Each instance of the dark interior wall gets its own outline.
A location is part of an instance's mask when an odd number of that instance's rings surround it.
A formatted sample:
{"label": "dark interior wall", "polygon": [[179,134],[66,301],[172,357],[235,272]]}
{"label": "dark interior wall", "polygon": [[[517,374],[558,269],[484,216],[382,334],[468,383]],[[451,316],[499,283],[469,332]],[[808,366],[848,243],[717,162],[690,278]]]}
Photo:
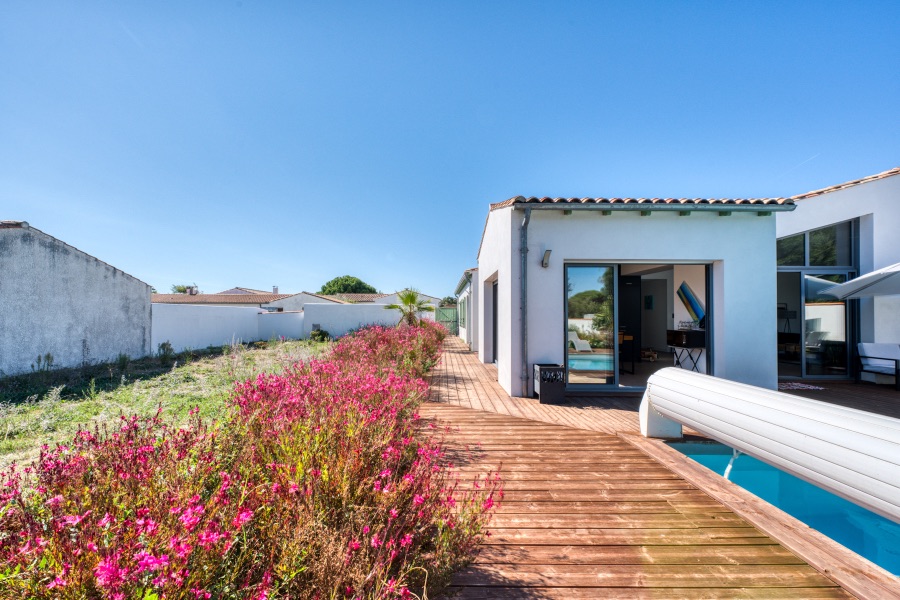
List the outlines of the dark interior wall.
{"label": "dark interior wall", "polygon": [[618,322],[619,330],[628,335],[634,336],[634,345],[637,349],[642,347],[641,336],[642,330],[641,321],[642,311],[641,280],[640,276],[620,276],[619,281],[619,308]]}
{"label": "dark interior wall", "polygon": [[[641,283],[641,331],[642,347],[650,347],[658,351],[663,351],[667,349],[666,338],[667,322],[667,281],[663,279],[644,279]],[[653,309],[647,309],[644,299],[648,296],[652,297]]]}

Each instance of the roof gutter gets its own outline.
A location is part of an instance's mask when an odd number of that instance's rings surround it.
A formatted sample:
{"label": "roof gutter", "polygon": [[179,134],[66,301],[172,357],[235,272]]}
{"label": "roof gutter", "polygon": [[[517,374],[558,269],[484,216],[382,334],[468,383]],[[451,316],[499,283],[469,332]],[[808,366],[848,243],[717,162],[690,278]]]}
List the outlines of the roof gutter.
{"label": "roof gutter", "polygon": [[528,393],[528,374],[527,370],[528,362],[528,336],[527,317],[528,313],[527,308],[527,255],[528,249],[527,245],[528,227],[530,221],[532,206],[525,206],[524,215],[521,226],[520,241],[521,269],[520,311],[521,325],[521,379],[522,397],[527,397]]}
{"label": "roof gutter", "polygon": [[[633,211],[704,212],[752,212],[763,213],[792,211],[796,209],[796,204],[751,205],[743,204],[652,204],[649,203],[609,204],[529,203],[524,206],[529,209],[544,210],[582,211],[586,210],[619,212],[624,211]],[[524,203],[515,205],[519,206]]]}

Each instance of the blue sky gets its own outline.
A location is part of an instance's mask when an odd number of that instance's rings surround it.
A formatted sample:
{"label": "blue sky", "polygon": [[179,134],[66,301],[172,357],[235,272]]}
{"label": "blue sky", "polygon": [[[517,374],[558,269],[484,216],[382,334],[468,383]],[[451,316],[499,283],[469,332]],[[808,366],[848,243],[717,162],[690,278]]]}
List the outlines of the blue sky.
{"label": "blue sky", "polygon": [[209,293],[235,286],[314,291],[332,277],[352,273],[385,292],[412,285],[431,295],[450,295],[464,268],[473,267],[488,204],[517,195],[747,197],[791,195],[900,167],[900,2],[260,2],[51,2],[7,0],[0,5],[0,219],[21,219],[166,291],[174,283],[195,283]]}

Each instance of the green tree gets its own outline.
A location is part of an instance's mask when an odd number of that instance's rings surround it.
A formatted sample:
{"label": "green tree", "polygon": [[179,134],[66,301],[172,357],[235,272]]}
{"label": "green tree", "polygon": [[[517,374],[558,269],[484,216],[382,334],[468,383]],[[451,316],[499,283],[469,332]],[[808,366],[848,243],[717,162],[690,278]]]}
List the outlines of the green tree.
{"label": "green tree", "polygon": [[196,284],[191,285],[187,284],[173,284],[171,287],[171,293],[176,294],[185,294],[189,293],[189,292],[192,287],[196,287]]}
{"label": "green tree", "polygon": [[427,303],[425,299],[420,297],[417,290],[411,288],[398,292],[398,304],[393,304],[385,305],[385,310],[399,310],[401,314],[398,326],[404,323],[411,326],[415,326],[419,320],[419,314],[426,312],[435,312],[434,306]]}
{"label": "green tree", "polygon": [[324,284],[318,293],[328,295],[347,293],[378,293],[375,288],[356,277],[345,275],[333,279]]}
{"label": "green tree", "polygon": [[452,296],[448,296],[443,298],[440,302],[440,307],[457,306],[457,299]]}

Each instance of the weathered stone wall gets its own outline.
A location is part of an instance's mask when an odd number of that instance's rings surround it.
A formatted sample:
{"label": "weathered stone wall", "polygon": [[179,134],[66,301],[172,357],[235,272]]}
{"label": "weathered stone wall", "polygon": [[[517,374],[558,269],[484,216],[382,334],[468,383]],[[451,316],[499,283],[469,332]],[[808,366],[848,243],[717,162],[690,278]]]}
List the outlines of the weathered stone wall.
{"label": "weathered stone wall", "polygon": [[86,363],[113,361],[121,352],[133,357],[145,356],[151,352],[151,306],[149,285],[71,246],[23,223],[0,223],[0,376],[30,372],[39,355],[52,354],[54,368],[80,366]]}

